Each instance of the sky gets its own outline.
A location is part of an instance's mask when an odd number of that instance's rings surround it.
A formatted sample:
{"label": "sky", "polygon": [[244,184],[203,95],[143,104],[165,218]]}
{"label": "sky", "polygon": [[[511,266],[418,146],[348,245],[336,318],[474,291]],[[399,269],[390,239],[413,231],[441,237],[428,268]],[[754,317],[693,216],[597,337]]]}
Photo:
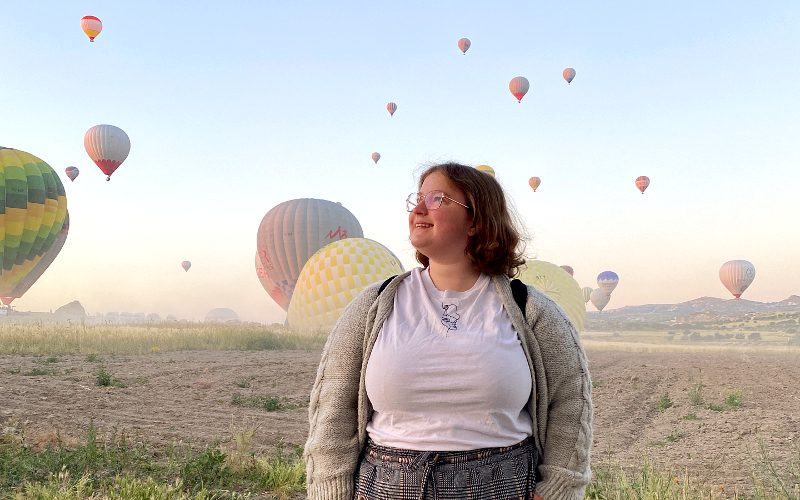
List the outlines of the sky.
{"label": "sky", "polygon": [[[796,1],[552,2],[372,2],[40,1],[4,1],[4,25],[0,33],[0,145],[35,154],[54,168],[66,186],[71,226],[65,246],[49,269],[14,306],[19,310],[47,311],[78,299],[89,314],[120,311],[154,313],[200,321],[209,309],[228,306],[249,322],[284,322],[285,314],[261,288],[253,264],[259,222],[274,205],[296,198],[319,198],[339,202],[359,219],[365,236],[387,246],[408,268],[415,267],[404,202],[424,166],[443,161],[490,165],[525,224],[528,256],[572,266],[579,285],[595,287],[597,273],[613,269],[621,279],[606,309],[639,304],[681,302],[702,296],[731,297],[719,280],[718,269],[727,260],[746,259],[756,266],[756,278],[743,298],[774,302],[800,292],[799,152],[800,6]],[[83,134],[101,122],[124,128],[132,142],[131,154],[109,182],[84,151]],[[104,30],[92,44],[80,29],[83,15],[99,16]],[[532,87],[520,104],[508,91],[509,79],[522,75]],[[648,175],[652,182],[643,196],[633,184],[637,176]],[[560,76],[566,66],[578,73],[570,86]],[[63,170],[73,164],[81,175],[70,183]],[[465,56],[456,46],[461,36],[473,42]],[[526,183],[531,175],[543,179],[535,194]],[[384,109],[389,100],[398,104],[393,118]],[[193,262],[189,273],[179,266],[184,259]],[[374,150],[382,155],[376,166],[369,157]]]}

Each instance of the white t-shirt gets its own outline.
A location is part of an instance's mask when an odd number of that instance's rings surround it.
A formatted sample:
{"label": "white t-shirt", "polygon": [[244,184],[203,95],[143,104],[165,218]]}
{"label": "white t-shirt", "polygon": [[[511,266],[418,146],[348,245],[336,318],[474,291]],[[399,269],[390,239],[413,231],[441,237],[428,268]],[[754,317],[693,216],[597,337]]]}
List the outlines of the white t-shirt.
{"label": "white t-shirt", "polygon": [[471,289],[464,292],[442,291],[436,289],[427,271],[417,267],[398,287],[392,312],[383,325],[368,361],[365,378],[367,394],[375,411],[366,429],[372,440],[380,445],[416,450],[439,451],[455,451],[513,445],[532,434],[531,418],[525,407],[531,393],[531,374],[523,349],[499,296],[488,275],[482,275]]}

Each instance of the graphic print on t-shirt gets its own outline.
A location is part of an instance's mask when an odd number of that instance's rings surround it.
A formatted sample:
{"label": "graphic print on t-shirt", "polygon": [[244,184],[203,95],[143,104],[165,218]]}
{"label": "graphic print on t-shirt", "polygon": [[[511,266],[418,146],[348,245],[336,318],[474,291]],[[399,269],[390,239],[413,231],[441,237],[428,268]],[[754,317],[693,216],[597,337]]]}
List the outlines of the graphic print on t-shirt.
{"label": "graphic print on t-shirt", "polygon": [[457,312],[457,308],[456,304],[446,304],[442,303],[443,314],[441,318],[441,322],[449,331],[453,330],[457,330],[457,322],[460,316]]}

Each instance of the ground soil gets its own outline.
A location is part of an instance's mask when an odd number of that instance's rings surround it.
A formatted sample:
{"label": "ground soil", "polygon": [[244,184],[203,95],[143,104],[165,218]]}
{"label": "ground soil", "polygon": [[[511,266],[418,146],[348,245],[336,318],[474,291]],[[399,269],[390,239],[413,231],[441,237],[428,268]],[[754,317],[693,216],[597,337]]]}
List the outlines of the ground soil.
{"label": "ground soil", "polygon": [[[80,443],[92,423],[101,433],[124,432],[132,440],[158,446],[177,442],[196,447],[219,444],[229,447],[232,434],[249,427],[258,427],[251,449],[257,453],[273,453],[277,448],[303,445],[306,436],[308,395],[320,357],[320,351],[189,351],[132,356],[104,357],[98,361],[88,361],[86,356],[63,356],[48,363],[46,357],[0,356],[0,431],[24,433],[26,441],[43,446],[56,440]],[[797,458],[800,436],[800,361],[796,355],[723,353],[642,353],[588,349],[594,388],[594,461],[596,465],[611,464],[629,468],[641,467],[645,456],[659,469],[669,469],[677,475],[686,474],[704,483],[722,486],[726,492],[741,491],[752,482],[752,472],[762,461],[761,445],[765,446],[778,470],[785,470],[792,451]],[[272,396],[293,409],[274,411],[233,405],[234,396]],[[95,384],[100,366],[127,387],[100,387]],[[724,407],[725,396],[740,391],[741,407],[715,411],[708,408],[709,403]],[[706,405],[698,406],[690,400],[690,391],[699,387]],[[673,406],[664,408],[665,394]],[[32,375],[45,370],[47,375]]]}

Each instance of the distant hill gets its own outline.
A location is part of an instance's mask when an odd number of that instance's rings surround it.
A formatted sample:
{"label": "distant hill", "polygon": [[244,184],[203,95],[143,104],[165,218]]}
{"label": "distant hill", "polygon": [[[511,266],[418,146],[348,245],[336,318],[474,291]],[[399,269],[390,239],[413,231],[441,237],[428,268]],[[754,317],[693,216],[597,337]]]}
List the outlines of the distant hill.
{"label": "distant hill", "polygon": [[56,316],[64,318],[84,318],[87,316],[85,310],[79,301],[75,300],[71,302],[62,306],[55,310],[53,314]]}
{"label": "distant hill", "polygon": [[789,327],[800,324],[800,296],[793,295],[781,301],[765,303],[743,299],[732,299],[728,300],[712,297],[703,297],[676,304],[651,304],[618,308],[601,312],[587,311],[587,330],[595,329],[636,327],[637,325],[666,326],[714,324],[722,325],[726,323],[768,321]]}

